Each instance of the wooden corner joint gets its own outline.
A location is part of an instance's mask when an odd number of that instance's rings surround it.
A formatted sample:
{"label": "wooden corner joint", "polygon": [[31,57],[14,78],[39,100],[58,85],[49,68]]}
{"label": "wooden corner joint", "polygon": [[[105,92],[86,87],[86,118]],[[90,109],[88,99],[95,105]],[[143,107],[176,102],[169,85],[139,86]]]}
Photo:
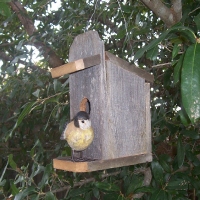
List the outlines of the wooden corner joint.
{"label": "wooden corner joint", "polygon": [[101,58],[100,54],[99,54],[92,56],[77,60],[73,62],[68,63],[55,68],[51,69],[51,74],[53,79],[54,78],[62,76],[66,74],[74,73],[74,72],[82,70],[86,68],[91,67],[97,65],[99,65],[101,62]]}

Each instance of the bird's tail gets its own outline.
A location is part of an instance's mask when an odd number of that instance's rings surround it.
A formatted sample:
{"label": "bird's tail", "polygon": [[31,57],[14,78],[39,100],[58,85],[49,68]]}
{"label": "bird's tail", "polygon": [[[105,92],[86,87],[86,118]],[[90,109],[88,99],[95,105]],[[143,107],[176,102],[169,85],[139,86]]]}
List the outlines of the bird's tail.
{"label": "bird's tail", "polygon": [[60,140],[66,140],[65,131],[67,127],[68,123],[67,121],[64,126],[64,129],[60,137]]}
{"label": "bird's tail", "polygon": [[60,137],[60,140],[65,140],[65,136],[64,131],[63,131]]}

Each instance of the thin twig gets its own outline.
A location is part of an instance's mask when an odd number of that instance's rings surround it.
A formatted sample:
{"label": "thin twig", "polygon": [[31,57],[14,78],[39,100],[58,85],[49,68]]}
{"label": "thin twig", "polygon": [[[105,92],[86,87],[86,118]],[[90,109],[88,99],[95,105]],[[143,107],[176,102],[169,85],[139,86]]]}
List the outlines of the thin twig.
{"label": "thin twig", "polygon": [[196,11],[196,10],[200,9],[200,7],[198,7],[193,10],[194,11],[189,12],[189,14],[187,15],[189,15]]}
{"label": "thin twig", "polygon": [[170,62],[161,64],[153,65],[152,68],[159,68],[166,67],[170,67],[172,63]]}
{"label": "thin twig", "polygon": [[[79,187],[88,183],[92,182],[96,180],[95,178],[88,178],[90,179],[83,180],[74,184],[73,187]],[[62,188],[51,191],[52,193],[56,193],[71,189],[71,188],[70,184],[69,186],[62,187]],[[101,179],[111,176],[117,175],[122,171],[118,171],[116,172],[104,174],[100,177]]]}

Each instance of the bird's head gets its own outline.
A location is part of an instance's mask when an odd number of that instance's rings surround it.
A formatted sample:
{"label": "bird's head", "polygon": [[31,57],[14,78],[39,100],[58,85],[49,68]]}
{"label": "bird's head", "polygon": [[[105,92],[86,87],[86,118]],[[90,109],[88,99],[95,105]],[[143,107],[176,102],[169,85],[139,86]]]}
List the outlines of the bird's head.
{"label": "bird's head", "polygon": [[83,111],[79,111],[74,118],[74,123],[75,127],[79,128],[83,130],[85,130],[91,127],[91,122],[89,116],[89,114],[87,112]]}

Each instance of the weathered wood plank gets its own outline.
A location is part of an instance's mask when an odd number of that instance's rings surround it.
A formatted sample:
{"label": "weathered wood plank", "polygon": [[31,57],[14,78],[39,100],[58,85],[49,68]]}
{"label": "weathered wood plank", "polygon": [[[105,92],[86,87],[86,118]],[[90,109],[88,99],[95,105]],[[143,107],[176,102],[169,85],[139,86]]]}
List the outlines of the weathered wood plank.
{"label": "weathered wood plank", "polygon": [[128,71],[123,69],[118,62],[114,63],[107,59],[106,64],[106,74],[107,96],[106,98],[108,115],[107,126],[107,132],[102,139],[103,145],[103,158],[107,159],[131,156],[136,154],[147,153],[146,147],[148,142],[147,139],[145,125],[145,97],[146,99],[144,88],[145,81],[143,78],[134,75]]}
{"label": "weathered wood plank", "polygon": [[130,157],[119,158],[107,160],[99,160],[87,162],[73,162],[69,160],[69,157],[65,157],[53,159],[53,167],[56,169],[75,172],[90,172],[94,171],[107,169],[120,167],[125,166],[127,166],[141,163],[150,162],[152,161],[152,155],[150,154],[138,154],[140,155],[128,156]]}
{"label": "weathered wood plank", "polygon": [[144,78],[147,82],[153,83],[154,79],[154,76],[144,70],[141,69],[118,57],[117,57],[111,53],[110,53],[106,51],[105,54],[106,52],[106,60],[110,60],[112,63],[117,65],[132,73],[137,74],[135,75],[142,77],[140,78]]}
{"label": "weathered wood plank", "polygon": [[152,151],[152,140],[151,125],[151,119],[150,104],[150,83],[145,83],[145,88],[146,100],[145,104],[146,104],[146,129],[147,149],[147,153],[151,153]]}
{"label": "weathered wood plank", "polygon": [[100,38],[97,32],[93,31],[90,31],[83,34],[79,35],[74,39],[73,43],[70,48],[69,59],[70,62],[82,58],[84,58],[99,54],[101,58],[101,63],[98,65],[69,75],[70,89],[70,114],[72,119],[79,110],[79,105],[82,99],[85,97],[90,101],[91,110],[90,115],[92,126],[94,130],[94,139],[91,145],[83,152],[83,156],[88,158],[95,159],[102,159],[102,133],[106,131],[103,125],[105,123],[103,118],[105,110],[104,93],[103,91],[105,91],[103,81],[104,83],[104,65],[105,59],[104,44]]}
{"label": "weathered wood plank", "polygon": [[99,54],[97,55],[96,55],[89,57],[77,60],[73,62],[68,63],[58,67],[51,69],[51,73],[53,79],[54,78],[65,75],[66,74],[74,73],[74,72],[97,65],[99,65],[101,61],[100,54]]}

